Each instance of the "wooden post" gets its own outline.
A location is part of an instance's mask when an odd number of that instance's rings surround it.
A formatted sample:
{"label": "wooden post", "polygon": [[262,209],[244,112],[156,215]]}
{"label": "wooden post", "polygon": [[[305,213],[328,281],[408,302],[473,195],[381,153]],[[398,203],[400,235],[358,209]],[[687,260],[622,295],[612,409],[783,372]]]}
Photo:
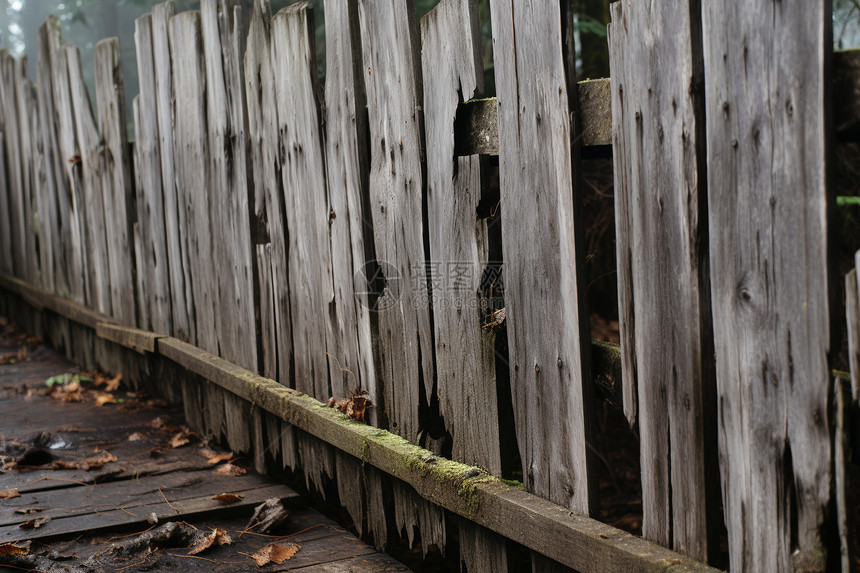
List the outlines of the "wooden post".
{"label": "wooden post", "polygon": [[823,535],[831,482],[831,443],[828,405],[831,384],[827,355],[831,345],[828,292],[827,193],[829,70],[832,49],[830,2],[739,3],[729,0],[702,2],[707,104],[708,179],[711,281],[719,404],[720,461],[731,570],[825,570],[828,552]]}

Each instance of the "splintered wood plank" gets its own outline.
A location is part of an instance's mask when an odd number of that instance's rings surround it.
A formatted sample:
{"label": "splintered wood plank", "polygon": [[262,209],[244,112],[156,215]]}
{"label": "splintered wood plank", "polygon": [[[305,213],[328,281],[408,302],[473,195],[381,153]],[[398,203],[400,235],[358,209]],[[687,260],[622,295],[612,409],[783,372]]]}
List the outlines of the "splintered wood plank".
{"label": "splintered wood plank", "polygon": [[379,336],[380,369],[377,374],[382,384],[385,412],[391,430],[412,441],[418,440],[418,407],[423,389],[425,399],[430,403],[434,377],[432,338],[423,235],[422,197],[424,190],[422,159],[420,39],[412,0],[386,0],[374,2],[361,0],[359,6],[362,40],[364,81],[366,85],[369,121],[369,140],[371,161],[369,190],[376,254],[383,285],[376,306]]}
{"label": "splintered wood plank", "polygon": [[[278,106],[275,97],[275,83],[271,49],[271,17],[268,0],[255,0],[244,59],[251,163],[254,184],[253,231],[257,258],[258,290],[257,296],[261,302],[260,320],[261,324],[262,352],[260,359],[264,374],[286,385],[293,385],[292,364],[292,328],[289,279],[287,264],[287,236],[280,168],[280,153],[278,133]],[[263,312],[265,303],[269,303],[269,312]]]}
{"label": "splintered wood plank", "polygon": [[845,280],[846,313],[848,341],[851,394],[855,403],[860,401],[860,286],[858,282],[857,269],[860,269],[860,251],[856,256],[857,263],[855,269],[848,273]]}
{"label": "splintered wood plank", "polygon": [[828,3],[742,3],[722,0],[702,3],[706,83],[710,260],[719,407],[720,462],[731,570],[825,570],[827,558],[823,527],[830,499],[831,463],[828,354],[830,325],[828,291],[827,195],[828,119],[831,15]]}
{"label": "splintered wood plank", "polygon": [[575,85],[565,68],[562,23],[559,10],[547,10],[543,4],[491,0],[495,56],[496,84],[499,104],[500,178],[505,294],[514,415],[526,489],[585,516],[596,509],[593,502],[594,480],[589,479],[590,467],[587,453],[588,427],[585,409],[591,407],[588,369],[589,338],[584,326],[587,321],[577,266],[582,245],[577,243],[574,225],[574,178],[568,86]]}
{"label": "splintered wood plank", "polygon": [[707,265],[700,263],[707,258],[704,103],[699,3],[694,1],[661,10],[641,3],[616,3],[611,7],[610,50],[613,66],[615,200],[619,218],[617,247],[620,264],[621,336],[632,344],[625,355],[624,397],[627,414],[637,412],[640,435],[643,507],[643,536],[702,561],[708,559],[709,511],[719,512],[718,503],[708,508],[708,490],[718,492],[716,449],[714,374]]}
{"label": "splintered wood plank", "polygon": [[83,199],[83,233],[88,256],[88,274],[84,276],[87,289],[87,304],[98,311],[108,315],[112,315],[108,250],[107,244],[105,218],[105,198],[102,186],[102,176],[104,168],[99,131],[92,114],[91,102],[83,74],[80,50],[74,46],[67,46],[66,53],[72,108],[72,113],[74,118],[78,153],[72,161],[80,163],[81,177],[81,188]]}
{"label": "splintered wood plank", "polygon": [[166,235],[167,259],[170,282],[172,334],[184,340],[193,341],[195,331],[193,299],[191,289],[189,254],[183,240],[184,230],[188,228],[186,213],[181,203],[177,186],[173,132],[174,128],[173,103],[175,95],[173,84],[169,23],[174,14],[174,1],[154,5],[152,12],[152,44],[154,64],[159,147],[160,151],[162,186],[164,201],[164,226]]}
{"label": "splintered wood plank", "polygon": [[[363,82],[357,0],[335,1],[325,1],[326,42],[325,117],[326,132],[325,146],[329,201],[332,214],[330,221],[335,313],[330,320],[333,334],[332,352],[338,363],[330,362],[333,395],[343,397],[357,385],[368,391],[371,400],[377,404],[377,387],[371,333],[371,315],[366,276],[368,248],[372,248],[372,231],[366,206],[369,159],[365,143],[367,137],[366,98]],[[371,420],[375,420],[375,409],[370,409]]]}
{"label": "splintered wood plank", "polygon": [[206,83],[199,11],[187,11],[170,18],[170,39],[173,91],[173,121],[175,174],[178,205],[184,216],[179,228],[190,267],[190,276],[195,333],[193,343],[211,353],[219,354],[217,327],[220,323],[218,316],[218,281],[212,244],[213,238],[210,204],[211,200],[207,177],[209,157],[206,117]]}
{"label": "splintered wood plank", "polygon": [[38,129],[38,113],[33,85],[27,76],[27,57],[23,56],[15,60],[14,66],[18,121],[22,184],[19,194],[23,217],[20,222],[20,232],[18,248],[23,256],[23,266],[16,272],[31,284],[37,285],[41,282],[38,269],[39,258],[37,253],[34,202],[36,190],[36,145]]}
{"label": "splintered wood plank", "polygon": [[202,0],[201,15],[206,81],[206,103],[209,153],[208,184],[212,228],[219,231],[212,236],[213,257],[218,261],[217,284],[217,331],[221,356],[251,370],[257,371],[257,348],[253,285],[253,276],[247,165],[247,133],[244,109],[244,94],[239,62],[238,43],[244,43],[241,12],[234,14],[234,0]]}
{"label": "splintered wood plank", "polygon": [[296,388],[323,401],[331,396],[328,368],[327,316],[333,296],[330,246],[328,237],[330,212],[326,195],[325,165],[320,121],[319,92],[315,54],[313,24],[309,4],[300,1],[279,12],[272,20],[272,68],[274,72],[275,102],[291,102],[288,106],[280,106],[278,110],[278,128],[282,153],[279,164],[282,180],[288,235],[288,261]]}
{"label": "splintered wood plank", "polygon": [[[40,33],[36,81],[39,87],[35,92],[39,120],[37,129],[34,135],[37,151],[35,204],[38,217],[38,251],[41,286],[53,294],[59,291],[58,285],[66,285],[66,278],[58,276],[65,272],[59,235],[61,226],[58,216],[58,195],[57,180],[61,175],[61,168],[57,163],[56,114],[52,97],[51,77],[44,35]],[[63,287],[63,292],[68,296],[67,288]]]}
{"label": "splintered wood plank", "polygon": [[96,102],[101,140],[100,154],[105,226],[109,267],[109,290],[112,308],[111,316],[127,326],[136,325],[136,289],[134,277],[135,263],[133,239],[134,203],[126,117],[124,83],[121,66],[119,38],[108,38],[97,43],[94,49]]}
{"label": "splintered wood plank", "polygon": [[4,273],[12,274],[13,268],[12,239],[11,228],[11,215],[9,199],[9,186],[7,182],[7,177],[5,157],[5,134],[0,130],[0,266]]}
{"label": "splintered wood plank", "polygon": [[1,50],[0,55],[0,101],[3,105],[2,113],[4,117],[3,123],[4,133],[7,140],[6,158],[9,182],[8,186],[11,221],[12,253],[12,266],[15,276],[26,280],[24,272],[26,265],[24,230],[24,196],[23,191],[25,175],[22,164],[22,148],[20,134],[20,115],[18,111],[16,60],[5,50]]}
{"label": "splintered wood plank", "polygon": [[137,273],[142,290],[138,293],[138,303],[141,318],[139,327],[165,333],[172,333],[170,279],[167,249],[167,231],[165,225],[165,198],[162,192],[162,164],[158,126],[158,100],[153,40],[152,14],[147,14],[135,20],[135,38],[140,94],[134,101],[135,143],[136,197],[137,219],[140,231],[138,251],[141,255],[136,258]]}
{"label": "splintered wood plank", "polygon": [[[436,275],[432,281],[441,288],[434,291],[434,321],[437,385],[440,413],[453,442],[451,459],[488,469],[494,475],[502,474],[496,384],[495,332],[485,327],[490,310],[481,295],[483,271],[489,262],[489,240],[486,220],[477,215],[481,194],[481,162],[479,156],[459,157],[455,155],[454,122],[460,100],[472,98],[483,86],[483,71],[477,2],[470,0],[443,0],[422,21],[422,60],[425,80],[424,103],[427,158],[427,201],[431,267]],[[469,571],[507,570],[505,542],[502,538],[465,520],[459,520],[461,557]]]}

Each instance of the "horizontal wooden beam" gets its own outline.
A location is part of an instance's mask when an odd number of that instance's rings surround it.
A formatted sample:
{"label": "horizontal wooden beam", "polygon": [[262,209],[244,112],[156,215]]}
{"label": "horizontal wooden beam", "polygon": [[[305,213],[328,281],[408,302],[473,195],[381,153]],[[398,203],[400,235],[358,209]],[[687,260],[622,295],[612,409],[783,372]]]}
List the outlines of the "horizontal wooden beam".
{"label": "horizontal wooden beam", "polygon": [[[834,57],[834,78],[833,101],[836,130],[839,139],[847,141],[860,141],[860,48],[835,52]],[[498,103],[495,97],[464,102],[458,110],[455,128],[456,153],[460,156],[479,154],[495,156],[499,154],[498,124]],[[583,147],[611,146],[612,142],[611,78],[579,81],[578,88],[580,139]]]}
{"label": "horizontal wooden beam", "polygon": [[[418,494],[429,501],[576,570],[585,572],[610,570],[711,572],[716,570],[677,553],[523,491],[521,484],[500,479],[480,469],[440,457],[387,431],[353,421],[338,411],[310,397],[174,338],[116,325],[109,317],[61,298],[0,273],[0,287],[21,297],[37,309],[45,308],[96,330],[101,337],[137,351],[155,352],[250,403],[261,408],[333,446],[412,486]],[[605,374],[609,389],[620,372],[617,345],[596,342],[593,346],[593,361]]]}

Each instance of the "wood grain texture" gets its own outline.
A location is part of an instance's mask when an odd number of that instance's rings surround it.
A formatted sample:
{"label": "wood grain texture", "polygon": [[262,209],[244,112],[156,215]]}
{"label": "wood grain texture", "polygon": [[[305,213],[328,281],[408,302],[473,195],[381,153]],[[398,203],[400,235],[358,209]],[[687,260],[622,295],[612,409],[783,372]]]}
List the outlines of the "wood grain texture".
{"label": "wood grain texture", "polygon": [[200,22],[200,14],[194,10],[175,15],[170,20],[170,42],[173,77],[173,143],[177,195],[180,212],[184,214],[184,220],[180,217],[179,228],[187,254],[193,304],[196,344],[214,354],[219,352],[217,327],[220,323],[218,316],[218,281],[212,244],[213,233],[210,190],[207,181],[209,154],[206,117],[206,83]]}
{"label": "wood grain texture", "polygon": [[380,379],[383,390],[385,414],[392,431],[415,442],[418,438],[418,407],[421,397],[429,403],[435,377],[434,371],[429,296],[425,274],[426,264],[422,202],[424,187],[422,158],[421,67],[419,48],[420,41],[412,0],[393,0],[375,1],[359,0],[359,13],[362,35],[363,70],[368,104],[370,157],[371,161],[369,190],[376,256],[385,283],[376,306],[379,327]]}
{"label": "wood grain texture", "polygon": [[18,248],[22,254],[23,263],[18,273],[32,284],[40,284],[39,267],[39,258],[37,250],[37,221],[35,209],[36,190],[38,171],[37,173],[38,110],[35,97],[35,88],[27,76],[27,57],[23,56],[15,60],[14,66],[18,121],[22,186],[19,192],[23,218],[20,222],[20,234]]}
{"label": "wood grain texture", "polygon": [[611,6],[610,53],[613,72],[614,172],[619,270],[620,324],[622,340],[632,342],[625,355],[624,382],[625,409],[639,424],[643,501],[643,536],[702,561],[708,558],[708,486],[718,488],[713,478],[717,465],[708,466],[707,453],[716,449],[715,420],[714,374],[707,266],[707,201],[705,171],[703,75],[698,1],[664,9],[654,5],[616,3]]}
{"label": "wood grain texture", "polygon": [[244,94],[238,46],[245,43],[241,10],[233,0],[204,0],[200,3],[206,79],[206,104],[209,154],[208,183],[211,205],[212,236],[213,255],[219,263],[216,278],[218,290],[217,332],[221,354],[226,358],[251,370],[257,371],[257,346],[254,302],[252,249],[251,244],[247,155],[247,129]]}
{"label": "wood grain texture", "polygon": [[[251,162],[254,185],[254,238],[257,256],[258,298],[261,302],[260,326],[262,355],[260,361],[266,374],[286,385],[294,384],[292,365],[292,324],[290,302],[290,284],[287,263],[287,233],[284,209],[284,199],[280,174],[280,162],[278,126],[278,106],[275,99],[274,75],[271,50],[271,14],[268,0],[255,0],[245,54],[245,82]],[[261,312],[268,300],[269,312]]]}
{"label": "wood grain texture", "polygon": [[827,357],[830,346],[827,222],[827,111],[831,49],[829,1],[813,5],[795,2],[760,5],[719,0],[702,4],[706,79],[710,261],[719,402],[720,463],[731,568],[735,570],[824,570],[827,550],[821,532],[830,498],[831,448],[828,411],[830,380]]}
{"label": "wood grain texture", "polygon": [[595,509],[593,501],[594,483],[590,478],[587,449],[588,429],[585,410],[588,406],[588,343],[583,310],[576,265],[578,246],[575,237],[571,106],[568,98],[569,82],[562,53],[563,33],[560,11],[546,10],[544,4],[491,0],[500,132],[500,178],[505,292],[511,380],[516,428],[526,489],[585,516]]}
{"label": "wood grain texture", "polygon": [[279,106],[277,123],[280,139],[279,167],[282,180],[288,237],[288,256],[295,384],[297,389],[320,399],[331,397],[327,354],[330,340],[326,318],[333,296],[331,270],[331,256],[328,233],[330,212],[326,194],[325,166],[319,104],[320,89],[318,84],[312,21],[308,4],[300,1],[279,12],[272,20],[272,64],[274,75],[275,102],[290,102],[289,106]]}
{"label": "wood grain texture", "polygon": [[[333,339],[332,352],[338,362],[330,361],[333,394],[341,398],[357,385],[368,391],[371,400],[377,403],[377,388],[371,332],[371,315],[368,283],[364,279],[368,252],[372,252],[373,232],[367,205],[369,158],[365,143],[367,137],[366,100],[363,75],[357,0],[327,0],[325,4],[326,38],[325,119],[326,130],[325,147],[328,193],[331,212],[330,227],[335,314],[331,318]],[[377,418],[371,409],[371,421]]]}
{"label": "wood grain texture", "polygon": [[6,158],[10,213],[11,217],[12,265],[14,275],[26,280],[26,258],[24,231],[25,216],[24,211],[24,184],[25,174],[22,170],[22,149],[20,125],[16,65],[16,60],[5,50],[1,50],[0,56],[0,103],[2,103],[3,129],[7,141]]}
{"label": "wood grain texture", "polygon": [[172,333],[170,278],[168,255],[168,237],[165,221],[165,199],[162,187],[162,170],[160,141],[158,127],[158,101],[153,40],[152,14],[148,14],[135,20],[135,38],[140,94],[134,101],[136,193],[135,203],[139,228],[139,255],[136,259],[138,282],[145,291],[139,292],[138,304],[141,318],[140,326],[157,332]]}
{"label": "wood grain texture", "polygon": [[101,182],[104,204],[104,219],[109,269],[109,290],[114,318],[129,326],[136,324],[136,290],[133,230],[136,215],[128,140],[124,85],[120,57],[119,38],[110,38],[98,42],[94,48],[96,101],[99,124],[102,178]]}
{"label": "wood grain texture", "polygon": [[856,403],[860,401],[860,285],[858,285],[857,269],[860,268],[860,253],[858,251],[856,268],[847,275],[845,281],[846,311],[847,332],[849,355],[850,382],[852,399]]}
{"label": "wood grain texture", "polygon": [[175,97],[169,36],[169,23],[174,14],[174,3],[170,1],[152,7],[152,44],[155,69],[155,82],[158,129],[167,252],[167,260],[170,283],[172,334],[184,340],[192,340],[195,331],[193,299],[191,288],[189,254],[183,242],[183,229],[187,229],[186,215],[180,204],[177,186],[173,133],[174,129],[174,117],[173,102]]}
{"label": "wood grain texture", "polygon": [[4,273],[11,274],[13,270],[12,239],[11,228],[11,212],[9,202],[9,186],[7,182],[6,164],[5,157],[5,135],[3,131],[0,131],[0,268]]}

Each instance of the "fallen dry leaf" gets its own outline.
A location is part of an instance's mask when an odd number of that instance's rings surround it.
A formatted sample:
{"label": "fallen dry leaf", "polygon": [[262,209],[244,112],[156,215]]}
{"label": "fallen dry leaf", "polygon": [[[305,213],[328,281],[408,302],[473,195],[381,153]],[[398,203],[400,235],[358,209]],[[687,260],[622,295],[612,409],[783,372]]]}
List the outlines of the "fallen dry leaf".
{"label": "fallen dry leaf", "polygon": [[118,459],[112,453],[102,450],[96,450],[96,455],[86,459],[80,469],[88,470],[99,469],[108,463],[117,461]]}
{"label": "fallen dry leaf", "polygon": [[117,373],[114,377],[106,381],[106,385],[105,390],[107,392],[112,392],[116,391],[119,387],[120,383],[122,379],[122,373]]}
{"label": "fallen dry leaf", "polygon": [[211,498],[224,504],[229,504],[237,502],[243,499],[245,496],[241,494],[231,493],[222,493]]}
{"label": "fallen dry leaf", "polygon": [[39,512],[48,509],[50,509],[46,507],[38,507],[34,508],[30,508],[18,509],[13,513],[20,514],[31,514]]}
{"label": "fallen dry leaf", "polygon": [[39,344],[43,342],[43,338],[38,336],[30,336],[25,339],[26,343],[31,345],[38,344]]}
{"label": "fallen dry leaf", "polygon": [[244,475],[248,472],[245,469],[227,462],[219,467],[213,472],[218,475],[231,476],[239,476]]}
{"label": "fallen dry leaf", "polygon": [[128,438],[128,441],[140,441],[148,439],[147,435],[140,432],[135,432],[131,434],[130,434]]}
{"label": "fallen dry leaf", "polygon": [[207,464],[213,465],[229,460],[233,458],[233,452],[227,452],[220,454],[216,454],[210,457],[205,455],[208,460]]}
{"label": "fallen dry leaf", "polygon": [[350,396],[342,400],[337,400],[333,397],[326,403],[327,407],[336,408],[352,420],[364,422],[367,408],[374,406],[372,402],[368,397],[368,391],[357,387],[352,389]]}
{"label": "fallen dry leaf", "polygon": [[6,354],[0,357],[0,365],[13,364],[25,360],[27,357],[27,353],[26,348],[21,348],[18,352]]}
{"label": "fallen dry leaf", "polygon": [[36,529],[49,522],[51,518],[46,516],[29,520],[29,521],[19,524],[19,528],[26,529]]}
{"label": "fallen dry leaf", "polygon": [[150,423],[151,426],[156,429],[159,429],[165,426],[169,420],[169,417],[166,415],[161,415],[152,420]]}
{"label": "fallen dry leaf", "polygon": [[106,404],[111,404],[116,402],[114,395],[109,393],[99,393],[96,398],[96,402],[98,406],[102,406]]}
{"label": "fallen dry leaf", "polygon": [[190,433],[186,431],[181,431],[174,435],[168,443],[172,449],[176,449],[188,444],[190,441]]}
{"label": "fallen dry leaf", "polygon": [[0,499],[7,499],[11,498],[20,497],[20,494],[17,489],[6,489],[4,490],[0,490]]}
{"label": "fallen dry leaf", "polygon": [[29,540],[22,542],[21,541],[15,542],[11,542],[0,544],[0,556],[25,555],[29,553],[30,546],[32,542]]}
{"label": "fallen dry leaf", "polygon": [[232,543],[232,539],[228,534],[226,530],[217,528],[211,531],[210,533],[201,535],[195,542],[189,554],[190,555],[195,555],[200,553],[213,546],[228,545]]}
{"label": "fallen dry leaf", "polygon": [[270,563],[274,563],[279,565],[293,557],[301,548],[300,545],[292,543],[283,543],[273,542],[266,545],[260,549],[251,556],[256,563],[258,567],[262,567]]}

